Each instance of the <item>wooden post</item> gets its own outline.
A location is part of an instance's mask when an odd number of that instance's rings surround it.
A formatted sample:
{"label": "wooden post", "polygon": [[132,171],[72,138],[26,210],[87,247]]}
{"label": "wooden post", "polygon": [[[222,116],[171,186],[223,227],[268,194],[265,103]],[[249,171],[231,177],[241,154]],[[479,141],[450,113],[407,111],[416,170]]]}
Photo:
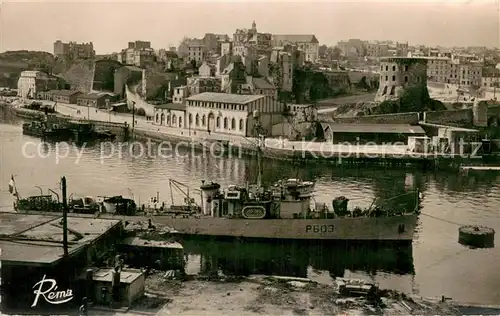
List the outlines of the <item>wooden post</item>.
{"label": "wooden post", "polygon": [[64,257],[68,257],[68,246],[67,225],[67,216],[68,208],[67,199],[66,178],[62,176],[61,181],[62,190],[63,208],[63,217],[62,221],[63,231],[63,241]]}

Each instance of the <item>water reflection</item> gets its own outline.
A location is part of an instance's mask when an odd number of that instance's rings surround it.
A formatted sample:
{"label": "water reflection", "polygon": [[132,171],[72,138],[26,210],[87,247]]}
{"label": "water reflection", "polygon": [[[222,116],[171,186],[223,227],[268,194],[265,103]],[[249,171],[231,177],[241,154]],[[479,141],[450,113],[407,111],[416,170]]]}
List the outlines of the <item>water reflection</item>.
{"label": "water reflection", "polygon": [[[499,206],[500,202],[500,186],[497,180],[500,173],[490,172],[451,173],[447,172],[424,171],[410,168],[388,168],[367,166],[351,167],[321,164],[297,165],[266,159],[264,163],[264,183],[271,183],[284,177],[296,177],[316,181],[315,200],[331,206],[332,198],[343,195],[349,198],[351,206],[368,207],[376,199],[380,201],[390,199],[391,207],[412,207],[413,199],[403,194],[419,187],[423,194],[423,212],[450,222],[421,215],[413,244],[414,282],[408,280],[402,281],[395,271],[408,271],[405,259],[392,251],[375,253],[368,249],[366,256],[376,259],[367,260],[362,249],[354,252],[329,248],[322,248],[316,251],[299,247],[287,247],[285,251],[275,247],[270,250],[259,250],[261,246],[238,251],[242,253],[261,253],[260,257],[266,258],[265,252],[272,253],[281,251],[290,256],[290,261],[277,261],[268,255],[269,260],[260,260],[258,256],[248,256],[241,260],[236,253],[230,259],[237,262],[245,262],[247,268],[240,268],[247,272],[283,267],[297,274],[325,274],[329,277],[343,273],[358,276],[358,270],[360,275],[369,277],[373,271],[377,271],[377,278],[384,274],[384,278],[392,287],[426,296],[447,296],[459,300],[480,302],[491,305],[500,301],[498,289],[500,275],[496,273],[500,254],[499,248],[477,251],[466,249],[457,243],[457,226],[449,222],[484,225],[500,230]],[[60,177],[66,174],[68,181],[68,192],[82,196],[113,195],[120,194],[143,202],[159,192],[161,200],[171,203],[169,178],[174,178],[193,188],[199,187],[202,179],[217,181],[223,186],[256,181],[256,159],[246,158],[188,157],[185,150],[181,156],[153,157],[136,157],[123,147],[121,156],[117,154],[107,159],[101,159],[101,144],[90,145],[85,148],[80,161],[74,153],[56,163],[54,157],[29,159],[22,156],[21,148],[26,141],[41,143],[37,139],[21,135],[20,121],[0,109],[0,136],[2,143],[0,154],[0,205],[12,207],[12,197],[8,192],[8,183],[11,174],[15,174],[19,193],[24,196],[39,194],[38,185],[46,192],[48,188],[57,190]],[[182,203],[184,196],[173,190],[174,204]],[[230,253],[231,248],[237,246],[231,245],[219,251]],[[298,251],[307,253],[307,260],[297,255]],[[216,259],[223,264],[225,259],[220,255]],[[225,264],[229,267],[239,264]]]}
{"label": "water reflection", "polygon": [[217,242],[198,239],[185,239],[181,241],[184,247],[185,254],[189,254],[188,273],[210,274],[220,270],[229,275],[244,275],[257,274],[308,277],[308,269],[328,271],[330,278],[343,277],[346,270],[361,271],[374,275],[377,271],[405,275],[414,273],[412,249],[411,245],[387,245],[331,243],[324,243],[269,241],[229,241],[217,240]]}

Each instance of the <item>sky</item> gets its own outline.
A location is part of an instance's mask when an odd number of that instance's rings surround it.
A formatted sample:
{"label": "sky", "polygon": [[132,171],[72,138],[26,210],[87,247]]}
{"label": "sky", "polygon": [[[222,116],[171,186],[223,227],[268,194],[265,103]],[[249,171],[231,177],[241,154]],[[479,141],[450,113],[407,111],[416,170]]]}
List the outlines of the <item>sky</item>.
{"label": "sky", "polygon": [[249,28],[255,19],[258,31],[276,34],[315,34],[321,44],[335,45],[338,41],[353,38],[368,40],[392,40],[434,46],[477,46],[500,47],[499,1],[481,0],[461,1],[457,0],[433,1],[426,0],[414,1],[372,1],[368,0],[340,1],[251,1],[190,1],[186,2],[166,1],[42,1],[32,0],[28,1],[0,0],[0,51],[13,50],[37,50],[53,52],[53,42],[57,40],[84,42],[93,42],[97,55],[117,52],[126,47],[129,41],[141,40],[150,41],[155,49],[177,46],[184,36],[201,38],[207,32],[232,35],[237,28]]}

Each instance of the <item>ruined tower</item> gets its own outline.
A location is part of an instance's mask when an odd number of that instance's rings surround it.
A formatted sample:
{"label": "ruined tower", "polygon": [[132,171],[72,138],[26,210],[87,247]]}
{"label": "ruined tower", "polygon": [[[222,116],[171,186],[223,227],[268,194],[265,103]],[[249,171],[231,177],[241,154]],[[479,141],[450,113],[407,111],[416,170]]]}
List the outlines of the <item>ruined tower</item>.
{"label": "ruined tower", "polygon": [[423,89],[427,88],[427,59],[421,58],[391,57],[381,58],[380,67],[380,79],[379,88],[374,101],[380,102],[388,100],[395,100],[399,98],[405,90],[414,87],[419,87]]}

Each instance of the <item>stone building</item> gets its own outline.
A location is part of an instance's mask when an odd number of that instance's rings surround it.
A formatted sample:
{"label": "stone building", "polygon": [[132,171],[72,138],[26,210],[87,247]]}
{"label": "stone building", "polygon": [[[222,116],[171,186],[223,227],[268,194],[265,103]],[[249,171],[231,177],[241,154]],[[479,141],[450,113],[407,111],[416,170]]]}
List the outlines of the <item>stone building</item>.
{"label": "stone building", "polygon": [[427,75],[428,81],[443,83],[451,83],[450,77],[451,71],[451,59],[446,57],[429,57],[427,65]]}
{"label": "stone building", "polygon": [[197,39],[192,39],[187,43],[187,47],[188,55],[187,57],[189,61],[197,61],[195,62],[200,63],[203,61],[205,52],[203,40]]}
{"label": "stone building", "polygon": [[380,73],[379,88],[375,97],[375,101],[395,100],[401,97],[403,91],[411,87],[419,87],[426,88],[427,84],[427,59],[419,58],[391,57],[381,59],[380,66]]}
{"label": "stone building", "polygon": [[17,83],[17,95],[22,98],[35,98],[36,95],[41,92],[59,89],[62,84],[62,80],[59,78],[51,76],[43,72],[39,71],[22,71]]}
{"label": "stone building", "polygon": [[272,34],[268,33],[261,33],[257,31],[256,23],[253,21],[251,29],[237,29],[233,36],[233,47],[244,46],[251,46],[255,48],[257,55],[269,55],[271,50],[272,44]]}
{"label": "stone building", "polygon": [[459,64],[459,75],[460,79],[459,83],[460,85],[480,87],[481,83],[482,74],[482,70],[483,66],[482,63],[476,62],[464,62]]}
{"label": "stone building", "polygon": [[319,42],[315,36],[316,35],[273,35],[272,38],[273,47],[282,47],[288,44],[295,45],[304,52],[306,61],[314,63],[319,59]]}
{"label": "stone building", "polygon": [[283,116],[284,104],[272,97],[260,95],[243,95],[207,92],[189,97],[186,101],[187,117],[187,127],[190,131],[206,131],[236,135],[249,137],[253,137],[259,134],[270,134],[272,130],[273,125],[280,122]]}
{"label": "stone building", "polygon": [[54,56],[61,58],[65,58],[74,60],[83,59],[90,59],[95,57],[95,51],[93,47],[93,42],[87,43],[78,43],[74,42],[64,43],[58,39],[54,44]]}

